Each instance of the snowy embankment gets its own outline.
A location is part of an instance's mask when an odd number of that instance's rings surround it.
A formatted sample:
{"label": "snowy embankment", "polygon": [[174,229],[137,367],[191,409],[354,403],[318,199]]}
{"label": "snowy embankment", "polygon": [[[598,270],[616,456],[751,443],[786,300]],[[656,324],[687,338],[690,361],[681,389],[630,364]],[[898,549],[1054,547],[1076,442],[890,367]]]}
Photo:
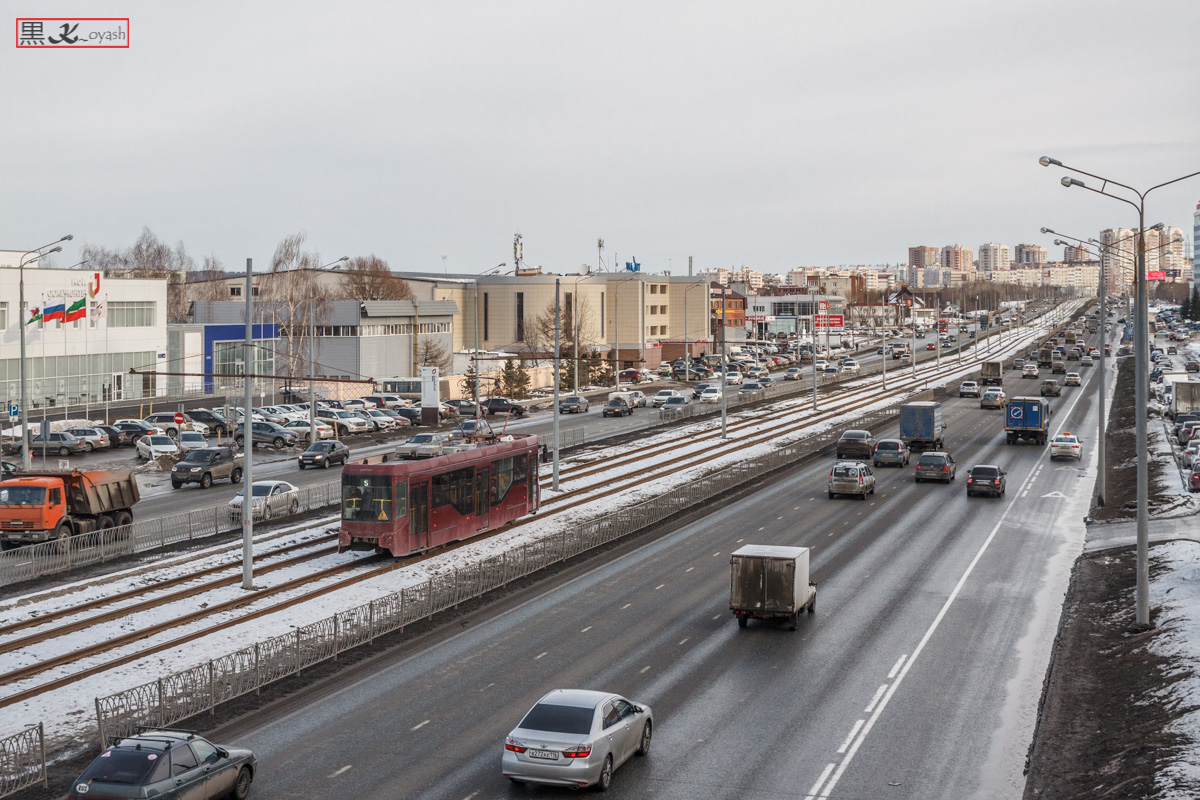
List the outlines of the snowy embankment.
{"label": "snowy embankment", "polygon": [[[49,750],[63,754],[95,745],[94,698],[119,692],[392,593],[458,567],[578,525],[581,518],[593,518],[665,492],[672,487],[706,473],[768,453],[778,447],[845,425],[849,421],[898,402],[894,397],[839,415],[815,426],[773,438],[770,442],[747,446],[692,468],[648,480],[565,514],[534,519],[520,527],[308,601],[298,602],[288,608],[76,681],[67,686],[5,708],[6,734],[25,723],[44,722]],[[318,581],[281,595],[259,601],[241,589],[240,581],[75,633],[54,644],[33,645],[0,655],[0,674],[60,652],[71,651],[111,639],[115,633],[141,629],[163,620],[239,598],[246,600],[243,606],[196,622],[182,624],[132,645],[53,670],[6,687],[5,696],[45,681],[113,660],[118,655],[174,638],[321,585]],[[237,546],[224,545],[162,562],[162,568],[148,571],[145,565],[0,602],[0,624],[41,616],[76,603],[83,597],[112,596],[122,591],[189,574],[212,564],[230,564],[227,575],[238,575]],[[285,579],[362,557],[347,553],[320,556],[303,564],[255,577],[258,592],[281,584]],[[1036,328],[979,355],[998,359],[1020,354],[1047,331]],[[271,546],[312,541],[314,545],[337,520],[332,516],[304,530],[274,540]],[[706,421],[646,438],[632,447],[647,450],[691,430],[712,430],[720,422]],[[977,370],[977,366],[942,364],[945,372],[927,385],[950,384]],[[671,450],[639,461],[640,467],[677,463],[680,453]],[[751,426],[729,434],[733,443],[769,428],[777,423]],[[589,453],[588,460],[630,454],[630,445]],[[589,483],[600,483],[629,473],[627,468],[589,477]],[[874,376],[845,385],[849,388],[873,386],[878,379]],[[1,638],[0,643],[36,633],[35,627]],[[927,382],[921,377],[909,393],[924,391]],[[761,410],[737,415],[745,420],[762,414]],[[806,398],[791,398],[790,403],[806,403]],[[782,410],[789,400],[770,406]],[[177,586],[162,591],[163,595],[183,588]],[[186,585],[214,579],[206,576]],[[974,346],[963,357],[974,356]],[[555,494],[543,492],[544,501]],[[157,594],[139,597],[138,603]]]}

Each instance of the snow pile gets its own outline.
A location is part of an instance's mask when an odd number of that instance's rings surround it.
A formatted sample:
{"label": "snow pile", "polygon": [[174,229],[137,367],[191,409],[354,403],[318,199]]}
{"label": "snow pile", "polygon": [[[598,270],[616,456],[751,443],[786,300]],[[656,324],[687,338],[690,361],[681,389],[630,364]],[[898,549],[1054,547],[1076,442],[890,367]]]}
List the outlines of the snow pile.
{"label": "snow pile", "polygon": [[1169,732],[1178,734],[1189,743],[1172,759],[1159,766],[1155,779],[1156,797],[1162,800],[1190,800],[1200,793],[1200,670],[1196,669],[1200,661],[1200,544],[1190,541],[1176,541],[1155,546],[1152,551],[1156,575],[1151,584],[1152,602],[1160,607],[1158,622],[1159,634],[1151,639],[1148,648],[1154,653],[1170,658],[1176,665],[1175,680],[1166,691],[1166,705],[1185,710],[1168,728]]}

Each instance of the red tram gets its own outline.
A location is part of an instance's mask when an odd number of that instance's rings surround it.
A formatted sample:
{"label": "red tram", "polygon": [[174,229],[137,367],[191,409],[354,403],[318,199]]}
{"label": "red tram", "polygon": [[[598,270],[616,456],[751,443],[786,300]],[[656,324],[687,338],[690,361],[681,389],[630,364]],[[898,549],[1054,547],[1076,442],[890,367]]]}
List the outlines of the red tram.
{"label": "red tram", "polygon": [[339,535],[339,550],[371,550],[399,557],[494,530],[539,508],[538,461],[537,435],[515,434],[469,450],[418,461],[404,461],[376,464],[346,464],[342,474],[342,520]]}

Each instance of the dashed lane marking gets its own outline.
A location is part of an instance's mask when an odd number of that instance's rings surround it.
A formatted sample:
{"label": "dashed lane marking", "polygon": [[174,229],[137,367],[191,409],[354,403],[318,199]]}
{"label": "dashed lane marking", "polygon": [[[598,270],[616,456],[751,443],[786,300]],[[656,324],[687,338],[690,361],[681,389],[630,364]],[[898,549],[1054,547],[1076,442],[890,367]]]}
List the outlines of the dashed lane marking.
{"label": "dashed lane marking", "polygon": [[535,660],[538,660],[542,658],[549,653],[548,652],[548,651],[541,653],[535,657]]}
{"label": "dashed lane marking", "polygon": [[863,719],[859,719],[853,726],[849,734],[838,749],[836,752],[843,755],[865,722]]}
{"label": "dashed lane marking", "polygon": [[874,708],[888,688],[888,683],[880,686],[872,698],[868,706],[864,709],[864,713],[871,713]]}
{"label": "dashed lane marking", "polygon": [[594,627],[589,625],[581,630],[580,633],[585,633],[590,630]]}
{"label": "dashed lane marking", "polygon": [[346,765],[327,776],[327,778],[333,778],[338,776],[344,773],[352,768],[352,765]]}
{"label": "dashed lane marking", "polygon": [[889,672],[887,676],[889,680],[893,679],[903,664],[907,657],[907,654],[901,656]]}
{"label": "dashed lane marking", "polygon": [[416,731],[430,723],[428,719],[414,726],[409,730]]}
{"label": "dashed lane marking", "polygon": [[628,603],[621,607],[621,611],[622,610],[628,609],[630,606],[631,608],[632,603]]}

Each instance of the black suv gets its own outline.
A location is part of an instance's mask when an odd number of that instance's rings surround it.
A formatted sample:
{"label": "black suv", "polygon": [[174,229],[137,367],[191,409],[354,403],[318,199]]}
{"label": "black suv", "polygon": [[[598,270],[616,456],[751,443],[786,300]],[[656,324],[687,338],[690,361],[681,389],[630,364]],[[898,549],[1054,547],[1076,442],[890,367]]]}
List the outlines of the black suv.
{"label": "black suv", "polygon": [[146,798],[153,797],[169,800],[191,799],[202,800],[223,797],[247,798],[256,773],[257,761],[252,751],[245,749],[224,748],[190,732],[167,730],[146,730],[136,735],[119,739],[101,753],[73,783],[67,800],[87,800],[94,797]]}
{"label": "black suv", "polygon": [[506,398],[495,397],[480,401],[480,407],[483,412],[487,414],[492,415],[499,413],[506,414],[510,414],[517,417],[523,416],[528,410],[524,407],[517,404]]}
{"label": "black suv", "polygon": [[240,481],[243,473],[243,461],[228,447],[207,447],[190,450],[184,458],[173,466],[171,476],[173,488],[178,489],[187,483],[199,483],[202,488],[208,489],[215,480],[229,479],[234,485]]}
{"label": "black suv", "polygon": [[188,410],[187,415],[196,421],[208,426],[210,434],[228,436],[233,434],[237,426],[233,421],[216,412],[207,409],[199,408]]}

